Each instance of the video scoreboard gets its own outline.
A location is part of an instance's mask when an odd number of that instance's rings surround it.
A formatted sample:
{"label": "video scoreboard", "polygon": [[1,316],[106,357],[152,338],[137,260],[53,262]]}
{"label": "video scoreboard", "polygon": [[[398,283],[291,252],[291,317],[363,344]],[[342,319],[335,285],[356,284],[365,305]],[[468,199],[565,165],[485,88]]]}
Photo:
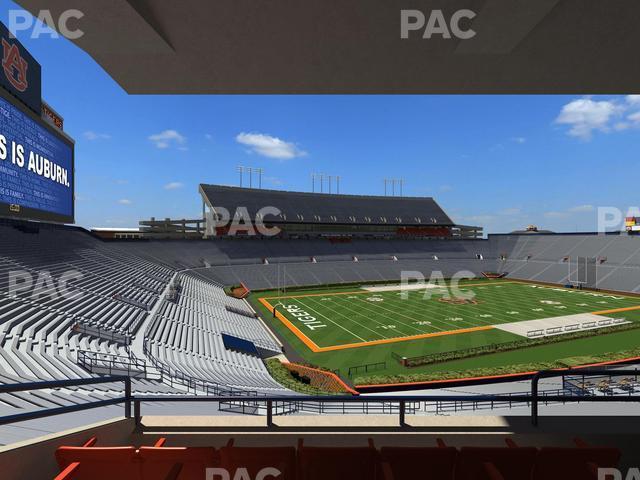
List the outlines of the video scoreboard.
{"label": "video scoreboard", "polygon": [[0,53],[2,57],[0,72],[0,217],[19,218],[66,223],[74,223],[74,142],[62,130],[62,118],[41,100],[41,67],[20,42],[0,22]]}
{"label": "video scoreboard", "polygon": [[4,92],[0,92],[0,215],[5,216],[66,223],[74,223],[74,146],[72,141],[54,127],[49,125],[29,110],[23,107]]}

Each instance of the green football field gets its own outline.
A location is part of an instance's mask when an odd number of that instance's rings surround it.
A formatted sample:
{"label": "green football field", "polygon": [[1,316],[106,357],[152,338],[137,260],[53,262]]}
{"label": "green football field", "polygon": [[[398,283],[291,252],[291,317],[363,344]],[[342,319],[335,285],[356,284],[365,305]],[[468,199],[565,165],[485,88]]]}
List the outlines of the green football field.
{"label": "green football field", "polygon": [[364,344],[394,343],[409,338],[431,338],[485,330],[500,324],[583,313],[604,312],[638,306],[638,299],[616,295],[504,281],[500,282],[469,282],[461,287],[461,291],[468,300],[459,302],[448,288],[436,288],[406,291],[393,290],[394,286],[384,287],[371,287],[372,291],[358,289],[351,291],[327,291],[319,293],[296,292],[292,295],[281,295],[261,297],[289,321],[286,325],[312,342],[320,349],[352,348]]}
{"label": "green football field", "polygon": [[[524,336],[499,329],[500,325],[588,313],[614,318],[624,318],[634,322],[640,320],[640,297],[548,286],[503,280],[475,280],[460,283],[467,300],[457,301],[448,288],[434,288],[402,292],[394,285],[362,287],[347,286],[280,292],[255,292],[250,300],[268,324],[306,361],[335,371],[376,362],[386,363],[383,374],[408,373],[391,358],[395,355],[417,356],[528,339]],[[636,330],[622,334],[599,336],[594,329],[593,337],[527,349],[517,352],[500,353],[452,363],[413,369],[409,373],[437,368],[464,368],[503,363],[526,363],[532,361],[549,361],[560,356],[587,355],[638,346],[639,334]],[[274,306],[278,314],[273,315]]]}

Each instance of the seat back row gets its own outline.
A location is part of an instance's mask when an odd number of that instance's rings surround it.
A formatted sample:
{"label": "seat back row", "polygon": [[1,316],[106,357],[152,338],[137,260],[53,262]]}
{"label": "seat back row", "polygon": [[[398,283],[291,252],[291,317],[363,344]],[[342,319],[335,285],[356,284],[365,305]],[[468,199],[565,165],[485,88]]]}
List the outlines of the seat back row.
{"label": "seat back row", "polygon": [[425,480],[514,480],[597,479],[597,467],[610,468],[618,464],[621,452],[615,448],[589,446],[577,439],[577,447],[520,447],[507,438],[507,447],[463,447],[459,449],[445,445],[441,439],[435,447],[383,447],[377,450],[371,439],[366,447],[308,447],[300,440],[297,447],[237,447],[231,439],[225,447],[218,450],[211,447],[165,447],[165,439],[160,439],[153,447],[95,447],[95,438],[80,447],[64,446],[57,449],[56,456],[61,471],[55,480],[203,480],[230,480],[236,478],[277,478],[281,480],[402,480],[419,478]]}

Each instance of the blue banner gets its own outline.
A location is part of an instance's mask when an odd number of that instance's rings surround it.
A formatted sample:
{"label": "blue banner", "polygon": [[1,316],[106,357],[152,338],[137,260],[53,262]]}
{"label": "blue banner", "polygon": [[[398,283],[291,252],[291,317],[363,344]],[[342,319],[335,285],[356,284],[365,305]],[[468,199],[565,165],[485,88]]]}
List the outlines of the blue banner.
{"label": "blue banner", "polygon": [[[9,206],[9,212],[40,219],[55,219],[69,222],[73,222],[73,146],[4,98],[0,98],[0,202]],[[24,210],[49,213],[53,215],[25,215]]]}

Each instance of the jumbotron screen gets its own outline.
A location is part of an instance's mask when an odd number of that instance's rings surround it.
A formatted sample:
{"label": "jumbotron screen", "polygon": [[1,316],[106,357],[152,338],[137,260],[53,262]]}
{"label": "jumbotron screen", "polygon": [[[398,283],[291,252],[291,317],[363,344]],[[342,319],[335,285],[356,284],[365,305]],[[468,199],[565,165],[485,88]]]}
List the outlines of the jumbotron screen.
{"label": "jumbotron screen", "polygon": [[0,98],[0,215],[4,216],[70,223],[74,223],[74,152],[73,143],[25,109],[17,106],[3,94]]}

